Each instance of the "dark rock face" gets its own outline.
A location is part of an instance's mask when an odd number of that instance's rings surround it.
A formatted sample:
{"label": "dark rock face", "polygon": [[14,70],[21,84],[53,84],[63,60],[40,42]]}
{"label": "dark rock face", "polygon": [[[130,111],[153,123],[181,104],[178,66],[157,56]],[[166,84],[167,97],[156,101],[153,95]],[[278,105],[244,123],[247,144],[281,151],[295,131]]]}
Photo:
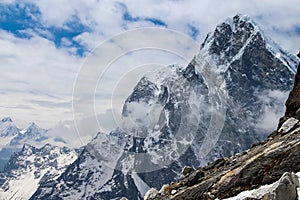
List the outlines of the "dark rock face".
{"label": "dark rock face", "polygon": [[[286,103],[286,111],[285,116],[288,117],[294,117],[298,119],[300,119],[300,109],[299,111],[300,105],[300,65],[299,63],[297,73],[295,76],[295,80],[293,89],[290,94]],[[298,55],[299,59],[300,57],[300,52]]]}

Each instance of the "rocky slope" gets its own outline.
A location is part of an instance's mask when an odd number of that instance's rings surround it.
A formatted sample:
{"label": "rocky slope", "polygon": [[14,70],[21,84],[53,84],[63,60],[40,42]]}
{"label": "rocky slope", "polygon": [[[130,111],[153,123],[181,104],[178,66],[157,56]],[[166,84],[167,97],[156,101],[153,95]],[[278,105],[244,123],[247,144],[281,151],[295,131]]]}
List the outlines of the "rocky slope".
{"label": "rocky slope", "polygon": [[65,169],[70,164],[77,158],[78,152],[77,152],[66,147],[58,147],[52,146],[48,144],[40,148],[36,148],[27,144],[23,146],[21,151],[13,155],[5,166],[4,171],[0,173],[0,199],[5,200],[9,199],[14,200],[20,199],[25,200],[29,199],[36,190],[41,182],[45,183],[50,182],[58,178]]}
{"label": "rocky slope", "polygon": [[[300,89],[300,84],[299,80],[300,74],[300,64],[295,79],[294,86],[286,102],[286,111],[285,116],[281,119],[277,130],[272,133],[267,140],[252,146],[249,150],[232,157],[219,159],[209,164],[194,171],[190,169],[190,173],[180,180],[169,185],[164,186],[160,192],[153,190],[149,192],[145,198],[146,200],[155,199],[211,199],[223,199],[237,195],[237,197],[231,199],[246,199],[247,195],[239,195],[239,193],[246,190],[252,190],[264,185],[273,183],[278,180],[278,182],[272,185],[277,185],[274,190],[266,189],[259,195],[247,197],[249,199],[274,199],[278,200],[289,199],[296,199],[297,195],[296,187],[300,187],[299,182],[293,174],[283,174],[286,172],[292,172],[296,173],[300,171],[300,106],[299,101]],[[274,186],[267,186],[272,188]]]}
{"label": "rocky slope", "polygon": [[198,53],[187,67],[170,66],[151,74],[147,74],[142,78],[124,103],[121,126],[116,130],[108,134],[99,133],[95,139],[86,146],[83,152],[75,162],[69,166],[63,174],[57,180],[47,184],[42,184],[31,199],[118,199],[124,196],[131,200],[142,199],[145,192],[151,187],[159,188],[164,184],[179,178],[182,167],[186,165],[196,166],[203,165],[218,158],[235,154],[249,148],[252,144],[265,139],[274,125],[272,121],[284,113],[283,105],[287,94],[293,84],[293,78],[296,71],[297,59],[283,50],[276,44],[270,40],[248,16],[238,15],[219,24],[215,30],[207,36]]}

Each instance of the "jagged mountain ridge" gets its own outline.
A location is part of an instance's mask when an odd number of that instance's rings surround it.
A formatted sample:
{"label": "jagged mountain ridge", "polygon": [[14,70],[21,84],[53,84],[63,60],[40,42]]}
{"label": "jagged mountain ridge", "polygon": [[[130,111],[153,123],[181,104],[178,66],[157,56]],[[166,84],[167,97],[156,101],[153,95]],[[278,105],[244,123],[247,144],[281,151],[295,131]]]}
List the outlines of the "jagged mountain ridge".
{"label": "jagged mountain ridge", "polygon": [[[200,51],[186,68],[169,67],[166,73],[162,70],[156,74],[143,77],[125,103],[122,116],[127,126],[105,135],[101,133],[88,145],[76,161],[70,165],[61,177],[51,185],[41,185],[32,198],[47,199],[117,199],[124,196],[130,199],[141,199],[148,187],[159,187],[178,178],[181,168],[185,165],[199,166],[217,158],[232,155],[248,148],[254,143],[263,140],[269,132],[268,127],[264,127],[259,124],[270,110],[273,110],[284,103],[283,94],[290,90],[297,62],[296,58],[286,53],[263,34],[248,16],[238,15],[218,25],[215,31],[209,35],[201,46]],[[221,77],[221,86],[226,88],[226,103],[227,109],[224,127],[216,146],[205,158],[198,154],[208,128],[208,122],[212,116],[206,109],[209,104],[209,88],[203,74],[207,69],[213,71],[217,77]],[[189,122],[189,117],[194,115],[197,123],[192,123],[196,128],[191,135],[184,135],[184,137],[193,139],[186,151],[178,153],[176,148],[164,148],[164,146],[171,147],[182,144],[176,139],[176,132],[183,123],[179,122]],[[162,167],[159,170],[135,173],[134,170],[138,170],[143,168],[138,156],[128,157],[129,152],[148,153],[142,160],[150,168]],[[159,156],[166,155],[167,160],[174,155],[174,161],[164,166]],[[105,154],[112,149],[116,152],[113,157],[108,158],[109,154]],[[141,108],[145,113],[139,114],[135,108]],[[190,133],[188,127],[183,127],[186,133]],[[280,115],[283,110],[274,110]],[[188,112],[181,114],[184,107]],[[192,111],[198,111],[197,117]]]}
{"label": "jagged mountain ridge", "polygon": [[10,141],[10,145],[14,146],[18,146],[22,145],[30,140],[33,140],[38,142],[41,141],[48,139],[47,134],[47,130],[41,128],[33,122],[32,122],[24,129],[20,131],[20,134],[19,134]]}
{"label": "jagged mountain ridge", "polygon": [[[248,150],[237,155],[227,158],[222,158],[194,171],[191,170],[183,179],[169,185],[164,186],[159,192],[153,189],[149,191],[145,200],[198,199],[229,199],[233,200],[254,199],[268,199],[272,200],[291,199],[295,199],[299,198],[300,192],[300,152],[300,105],[299,101],[300,89],[300,84],[299,80],[300,74],[300,64],[299,64],[293,88],[286,102],[286,111],[284,116],[280,120],[277,130],[270,135],[267,140],[254,145]],[[298,177],[293,174],[298,172]]]}
{"label": "jagged mountain ridge", "polygon": [[5,166],[3,172],[0,173],[0,200],[13,199],[29,199],[38,187],[40,183],[44,183],[50,182],[58,178],[68,165],[72,163],[77,157],[78,151],[70,149],[66,147],[58,147],[48,144],[40,148],[36,148],[30,145],[25,144],[20,152],[15,153],[13,155]]}
{"label": "jagged mountain ridge", "polygon": [[62,146],[66,145],[65,141],[59,137],[54,138],[48,135],[48,130],[43,129],[36,124],[37,123],[31,122],[25,129],[20,129],[14,124],[13,120],[9,117],[4,117],[0,122],[0,172],[4,166],[13,154],[13,153],[21,150],[24,144],[29,144],[33,145],[37,147],[41,147],[48,143],[55,145]]}

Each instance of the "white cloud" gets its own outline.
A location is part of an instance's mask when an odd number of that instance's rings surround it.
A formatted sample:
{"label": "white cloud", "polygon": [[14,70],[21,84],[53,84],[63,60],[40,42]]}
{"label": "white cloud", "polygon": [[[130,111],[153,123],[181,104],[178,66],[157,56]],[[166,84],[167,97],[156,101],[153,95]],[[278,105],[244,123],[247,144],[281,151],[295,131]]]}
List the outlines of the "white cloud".
{"label": "white cloud", "polygon": [[[86,118],[76,121],[76,125],[73,120],[61,121],[48,131],[49,136],[58,137],[56,136],[63,138],[70,146],[78,148],[79,147],[85,145],[89,142],[96,136],[97,132],[101,132],[108,133],[111,131],[116,129],[119,121],[113,113],[115,111],[107,109],[104,113],[99,114],[95,116],[90,116]],[[97,123],[94,123],[94,117],[98,118],[97,119]]]}
{"label": "white cloud", "polygon": [[60,120],[61,118],[70,119],[72,118],[71,102],[71,98],[65,96],[55,97],[43,94],[35,93],[8,91],[0,94],[1,101],[0,104],[0,109],[1,117],[10,116],[17,123],[18,127],[23,128],[30,122],[32,121],[36,122],[39,126],[43,127],[48,128],[52,126]]}
{"label": "white cloud", "polygon": [[263,105],[263,113],[260,118],[257,121],[256,127],[263,130],[266,133],[270,133],[270,132],[275,130],[280,118],[284,115],[285,108],[284,104],[288,96],[289,91],[271,90],[267,90],[269,91],[265,91],[258,95],[260,103]]}
{"label": "white cloud", "polygon": [[[5,48],[0,49],[1,74],[0,79],[2,83],[0,86],[1,94],[0,111],[1,117],[8,116],[12,117],[23,126],[30,121],[35,121],[43,127],[48,127],[56,123],[62,118],[69,118],[72,116],[71,107],[71,97],[73,85],[76,75],[81,63],[81,59],[70,55],[63,49],[56,49],[53,43],[41,37],[35,36],[30,39],[23,39],[17,38],[10,34],[4,31],[0,31],[0,45]],[[31,109],[24,109],[25,107]]]}

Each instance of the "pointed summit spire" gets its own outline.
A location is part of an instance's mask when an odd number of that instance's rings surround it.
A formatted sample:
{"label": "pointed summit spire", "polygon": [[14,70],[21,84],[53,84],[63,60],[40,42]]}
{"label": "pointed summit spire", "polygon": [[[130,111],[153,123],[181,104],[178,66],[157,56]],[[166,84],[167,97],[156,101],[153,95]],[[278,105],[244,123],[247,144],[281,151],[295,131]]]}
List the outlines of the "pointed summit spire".
{"label": "pointed summit spire", "polygon": [[0,121],[4,123],[5,122],[13,122],[13,120],[9,117],[5,117]]}
{"label": "pointed summit spire", "polygon": [[29,126],[37,126],[35,122],[31,122],[30,121]]}
{"label": "pointed summit spire", "polygon": [[24,129],[28,130],[31,129],[29,130],[34,129],[42,129],[42,128],[38,126],[35,122],[30,122],[28,126],[26,126],[28,127]]}
{"label": "pointed summit spire", "polygon": [[[228,18],[219,24],[217,26],[214,31],[208,34],[205,40],[201,45],[199,56],[198,56],[200,60],[212,60],[214,65],[218,66],[218,71],[224,72],[228,70],[230,66],[234,65],[238,62],[247,62],[246,68],[242,70],[249,72],[248,66],[257,66],[271,68],[278,68],[286,67],[292,73],[296,73],[297,58],[284,50],[279,45],[266,35],[258,25],[247,15],[238,14],[233,17]],[[273,63],[268,62],[272,59]],[[236,71],[239,69],[233,69]]]}

